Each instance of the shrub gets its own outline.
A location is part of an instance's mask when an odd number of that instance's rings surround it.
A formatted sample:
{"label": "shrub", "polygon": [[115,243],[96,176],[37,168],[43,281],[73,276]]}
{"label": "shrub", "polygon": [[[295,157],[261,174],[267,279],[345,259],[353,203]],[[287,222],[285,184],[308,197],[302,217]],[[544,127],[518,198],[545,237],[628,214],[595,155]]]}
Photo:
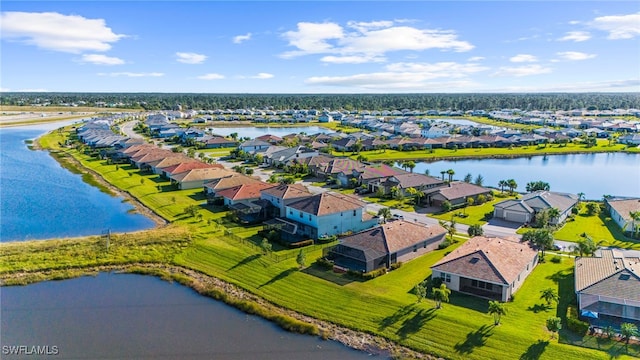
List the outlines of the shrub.
{"label": "shrub", "polygon": [[291,248],[298,248],[307,246],[315,244],[314,243],[314,241],[310,239],[306,240],[305,240],[293,243],[288,243],[287,245]]}
{"label": "shrub", "polygon": [[571,331],[580,336],[584,337],[588,333],[589,327],[589,323],[582,321],[578,318],[578,314],[576,308],[573,306],[569,306],[567,309],[566,319],[567,317],[567,328]]}
{"label": "shrub", "polygon": [[561,257],[556,255],[557,256],[552,257],[551,260],[552,263],[557,263],[555,264],[561,263],[562,259]]}
{"label": "shrub", "polygon": [[319,258],[316,260],[316,264],[320,267],[328,270],[333,268],[333,263],[325,258]]}
{"label": "shrub", "polygon": [[438,245],[438,249],[444,249],[451,245],[451,243],[449,239],[447,239]]}
{"label": "shrub", "polygon": [[392,264],[391,263],[390,270],[394,270],[399,268],[404,264],[401,262],[397,262]]}

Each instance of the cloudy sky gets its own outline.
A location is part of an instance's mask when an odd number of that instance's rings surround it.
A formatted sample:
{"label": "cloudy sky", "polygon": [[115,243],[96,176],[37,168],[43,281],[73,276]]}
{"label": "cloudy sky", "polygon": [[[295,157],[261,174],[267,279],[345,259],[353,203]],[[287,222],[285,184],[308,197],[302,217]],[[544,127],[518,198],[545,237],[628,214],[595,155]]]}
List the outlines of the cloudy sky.
{"label": "cloudy sky", "polygon": [[640,91],[640,3],[636,1],[441,1],[354,1],[280,1],[233,2],[211,1],[75,1],[63,2],[3,1],[0,22],[1,46],[1,91],[135,92],[290,93],[546,92]]}

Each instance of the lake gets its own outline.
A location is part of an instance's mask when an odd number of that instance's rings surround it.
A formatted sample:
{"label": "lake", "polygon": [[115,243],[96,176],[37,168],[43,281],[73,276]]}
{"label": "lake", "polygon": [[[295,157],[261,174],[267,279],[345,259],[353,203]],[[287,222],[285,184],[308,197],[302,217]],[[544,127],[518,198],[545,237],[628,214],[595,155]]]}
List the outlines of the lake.
{"label": "lake", "polygon": [[142,215],[130,212],[134,206],[122,202],[122,198],[111,196],[83,182],[81,175],[74,174],[63,168],[45,151],[33,151],[28,149],[25,140],[35,138],[64,124],[57,123],[22,127],[4,128],[0,130],[0,217],[0,241],[6,241],[69,237],[101,234],[104,230],[109,229],[114,232],[130,232],[154,227],[154,222]]}
{"label": "lake", "polygon": [[[1,345],[6,346],[48,346],[50,351],[57,350],[58,354],[42,358],[61,359],[139,359],[145,358],[180,359],[263,359],[267,360],[306,359],[327,359],[346,360],[372,358],[367,353],[353,350],[335,341],[324,341],[317,337],[290,333],[261,318],[245,314],[218,301],[201,296],[189,288],[152,277],[138,275],[101,273],[96,277],[87,277],[61,281],[39,283],[21,287],[2,287],[1,328]],[[19,357],[3,354],[2,359],[15,359]]]}
{"label": "lake", "polygon": [[483,186],[497,187],[499,180],[514,179],[518,185],[517,191],[524,192],[528,182],[541,180],[549,183],[552,191],[576,193],[584,192],[586,199],[601,200],[604,195],[611,195],[640,197],[640,155],[636,154],[616,153],[598,153],[596,154],[583,154],[536,156],[511,159],[489,159],[425,162],[418,162],[413,172],[424,173],[427,168],[432,176],[440,177],[440,171],[451,169],[455,171],[454,179],[463,179],[467,173],[471,173],[474,181],[478,173],[484,177]]}
{"label": "lake", "polygon": [[309,135],[320,133],[334,133],[335,131],[325,128],[317,126],[303,126],[299,127],[219,127],[207,128],[215,134],[226,136],[230,135],[232,133],[238,133],[238,137],[248,137],[253,138],[268,134],[269,134],[281,137],[293,133],[298,133],[303,132]]}

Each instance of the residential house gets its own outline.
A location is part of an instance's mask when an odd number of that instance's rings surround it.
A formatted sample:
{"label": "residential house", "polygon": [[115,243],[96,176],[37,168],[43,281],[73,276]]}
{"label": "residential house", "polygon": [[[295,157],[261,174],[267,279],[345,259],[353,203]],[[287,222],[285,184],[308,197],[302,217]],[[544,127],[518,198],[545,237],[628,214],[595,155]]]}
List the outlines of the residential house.
{"label": "residential house", "polygon": [[197,168],[169,176],[172,184],[176,184],[180,190],[198,188],[203,188],[205,183],[234,174],[234,172],[230,170],[213,167],[207,168]]}
{"label": "residential house", "polygon": [[371,192],[375,191],[373,184],[383,182],[393,176],[409,173],[407,171],[381,163],[375,163],[373,164],[366,164],[362,167],[353,169],[353,177],[358,179],[358,185],[366,185],[369,191]]}
{"label": "residential house", "polygon": [[283,165],[287,165],[295,161],[299,162],[300,164],[302,159],[315,156],[319,154],[318,151],[312,149],[304,146],[299,146],[295,147],[289,148],[275,152],[274,152],[267,157],[267,162],[272,165],[276,166]]}
{"label": "residential house", "polygon": [[375,191],[381,190],[385,194],[389,194],[392,192],[392,188],[397,188],[403,196],[409,195],[406,189],[413,188],[419,191],[426,192],[437,187],[443,186],[445,182],[438,178],[417,173],[405,173],[392,176],[384,181],[370,183],[370,187]]}
{"label": "residential house", "polygon": [[233,141],[221,136],[206,136],[198,140],[198,143],[205,148],[220,148],[233,147],[237,146],[237,142]]}
{"label": "residential house", "polygon": [[313,195],[304,185],[298,184],[283,184],[262,190],[260,198],[269,201],[277,210],[276,217],[285,217],[286,213],[286,206],[301,199],[309,197]]}
{"label": "residential house", "polygon": [[256,139],[252,140],[246,141],[239,145],[239,149],[244,151],[248,153],[253,153],[260,150],[265,149],[271,146],[271,144],[265,141],[257,140]]}
{"label": "residential house", "polygon": [[538,252],[527,243],[522,243],[514,239],[509,239],[482,237],[474,237],[469,240],[443,258],[431,267],[433,278],[441,278],[448,288],[452,290],[494,300],[508,301],[524,282],[527,277],[538,263]]}
{"label": "residential house", "polygon": [[447,232],[444,228],[438,225],[426,226],[416,223],[399,220],[386,223],[379,226],[350,235],[340,239],[340,244],[331,249],[328,256],[338,268],[362,272],[369,272],[381,268],[389,268],[394,264],[407,261],[434,250],[445,240]]}
{"label": "residential house", "polygon": [[241,203],[245,203],[246,204],[252,201],[259,200],[261,196],[261,191],[274,186],[274,184],[264,183],[266,182],[257,181],[259,182],[246,183],[218,191],[217,196],[224,198],[224,205],[231,206]]}
{"label": "residential house", "polygon": [[634,221],[630,214],[634,212],[640,212],[640,198],[634,198],[608,197],[604,199],[604,204],[610,215],[612,220],[625,232],[630,234],[637,233],[640,229],[640,221]]}
{"label": "residential house", "polygon": [[190,170],[204,168],[222,168],[223,166],[219,164],[207,164],[197,160],[189,158],[177,164],[164,167],[156,167],[155,172],[160,174],[160,176],[165,178],[170,179],[172,175],[182,173]]}
{"label": "residential house", "polygon": [[283,140],[282,138],[274,135],[268,134],[267,134],[254,138],[257,140],[267,142],[271,144],[276,144],[282,142]]}
{"label": "residential house", "polygon": [[454,208],[466,205],[469,198],[473,199],[475,203],[480,195],[488,196],[492,193],[491,189],[465,182],[454,181],[442,187],[437,188],[434,192],[428,195],[427,202],[433,206],[441,206],[447,200],[451,205]]}
{"label": "residential house", "polygon": [[634,322],[640,326],[640,257],[627,257],[622,250],[614,249],[601,249],[601,256],[591,257],[576,257],[574,270],[575,276],[575,290],[580,314],[588,319],[592,325],[601,326],[606,326],[612,323]]}
{"label": "residential house", "polygon": [[245,184],[259,183],[261,181],[245,175],[236,173],[208,182],[204,183],[203,190],[205,195],[208,203],[215,203],[216,199],[219,199],[220,197],[217,193],[222,190],[234,187]]}
{"label": "residential house", "polygon": [[578,200],[577,195],[572,194],[547,191],[538,191],[524,195],[519,199],[502,201],[494,205],[494,218],[519,223],[531,223],[537,213],[554,208],[558,209],[559,216],[549,220],[549,223],[554,225],[563,222],[571,212],[571,209],[577,204]]}
{"label": "residential house", "polygon": [[299,235],[315,239],[322,237],[330,236],[352,232],[357,232],[374,226],[378,223],[378,219],[365,212],[366,203],[353,196],[332,192],[325,192],[320,194],[314,195],[291,203],[285,206],[286,215],[286,220],[296,225],[293,233]]}

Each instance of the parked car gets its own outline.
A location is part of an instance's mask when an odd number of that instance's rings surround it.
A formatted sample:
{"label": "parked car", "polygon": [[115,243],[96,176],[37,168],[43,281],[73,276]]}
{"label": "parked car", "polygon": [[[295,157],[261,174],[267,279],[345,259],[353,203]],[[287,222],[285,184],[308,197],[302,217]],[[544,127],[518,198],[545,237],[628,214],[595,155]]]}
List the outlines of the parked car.
{"label": "parked car", "polygon": [[404,220],[404,216],[400,214],[393,214],[392,216],[392,220]]}

